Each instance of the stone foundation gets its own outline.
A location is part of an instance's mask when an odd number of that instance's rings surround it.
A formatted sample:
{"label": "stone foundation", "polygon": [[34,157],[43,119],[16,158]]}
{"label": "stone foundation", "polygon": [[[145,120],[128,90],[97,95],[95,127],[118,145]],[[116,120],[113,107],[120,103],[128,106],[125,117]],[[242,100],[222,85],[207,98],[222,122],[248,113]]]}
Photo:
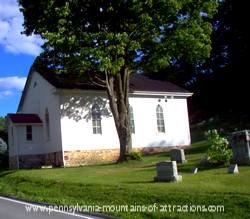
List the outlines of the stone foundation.
{"label": "stone foundation", "polygon": [[9,157],[9,169],[17,169],[18,168],[17,163],[17,156],[11,156],[13,157]]}
{"label": "stone foundation", "polygon": [[[41,168],[42,166],[46,166],[51,165],[55,167],[62,166],[63,166],[63,161],[62,152],[58,151],[60,152],[54,152],[46,154],[42,154],[26,155],[19,155],[19,167],[20,169],[25,168]],[[11,156],[13,157],[9,157],[9,168],[12,169],[16,169],[18,168],[17,161],[17,156]]]}
{"label": "stone foundation", "polygon": [[[77,166],[89,164],[105,163],[117,161],[119,157],[119,149],[101,149],[99,150],[82,150],[68,151],[64,151],[64,164],[66,167],[73,166]],[[145,155],[157,153],[170,151],[172,149],[177,147],[145,147],[143,148],[133,148],[133,151],[140,151]],[[182,148],[186,146],[184,146],[179,147]]]}
{"label": "stone foundation", "polygon": [[37,155],[19,155],[19,167],[20,169],[25,168],[38,168],[44,165],[45,161],[45,155],[41,154]]}
{"label": "stone foundation", "polygon": [[115,161],[118,159],[119,155],[119,149],[104,149],[102,150],[82,150],[68,151],[64,151],[64,156],[65,166],[77,166],[89,164],[103,163]]}
{"label": "stone foundation", "polygon": [[[68,151],[64,151],[64,165],[63,160],[62,151],[45,154],[29,155],[19,155],[19,168],[40,168],[43,166],[51,166],[55,167],[64,166],[68,167],[71,166],[77,166],[89,164],[105,163],[117,161],[119,157],[119,149],[111,149],[89,150],[82,150]],[[134,151],[141,151],[144,155],[165,152],[177,147],[145,147],[143,148],[133,148]],[[17,162],[17,156],[9,157],[9,169],[18,169]],[[183,148],[183,146],[177,148]]]}
{"label": "stone foundation", "polygon": [[51,165],[55,167],[58,167],[63,166],[63,156],[61,151],[57,152],[50,153],[45,155],[45,166],[49,166]]}

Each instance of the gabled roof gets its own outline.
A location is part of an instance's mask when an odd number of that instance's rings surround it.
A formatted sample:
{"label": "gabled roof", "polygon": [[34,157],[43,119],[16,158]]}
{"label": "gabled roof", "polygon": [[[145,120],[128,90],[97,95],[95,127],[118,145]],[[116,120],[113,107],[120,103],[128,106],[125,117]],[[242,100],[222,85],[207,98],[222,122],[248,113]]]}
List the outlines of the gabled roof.
{"label": "gabled roof", "polygon": [[[50,73],[46,71],[41,71],[37,72],[35,68],[31,67],[28,76],[21,98],[19,103],[18,110],[21,108],[28,89],[28,85],[30,82],[33,73],[36,72],[42,76],[48,82],[55,87],[61,89],[71,89],[92,90],[103,90],[106,88],[92,84],[84,77],[80,77],[75,74],[58,75],[54,73]],[[192,95],[192,93],[170,82],[166,81],[161,81],[154,79],[152,79],[144,75],[140,74],[133,74],[130,80],[130,90],[133,94],[133,92],[138,92],[157,93],[173,93],[173,95],[177,95],[187,97]]]}
{"label": "gabled roof", "polygon": [[22,124],[42,124],[42,121],[37,114],[24,114],[18,113],[16,114],[9,114],[7,115],[13,123]]}
{"label": "gabled roof", "polygon": [[164,92],[183,93],[188,93],[192,94],[190,92],[170,82],[166,81],[162,81],[150,78],[140,74],[136,74],[138,75],[133,75],[130,80],[130,89],[133,91],[138,91],[157,92]]}
{"label": "gabled roof", "polygon": [[[131,92],[139,91],[156,92],[169,92],[191,94],[190,92],[172,83],[165,81],[161,81],[153,79],[141,74],[133,74],[131,78],[130,79],[130,88]],[[43,76],[47,81],[57,88],[66,89],[72,89],[93,90],[103,90],[104,88],[100,86],[94,85],[92,84],[84,78],[82,76],[82,78],[75,76],[75,77],[69,74],[67,75],[60,75],[44,73],[39,72],[39,74]]]}

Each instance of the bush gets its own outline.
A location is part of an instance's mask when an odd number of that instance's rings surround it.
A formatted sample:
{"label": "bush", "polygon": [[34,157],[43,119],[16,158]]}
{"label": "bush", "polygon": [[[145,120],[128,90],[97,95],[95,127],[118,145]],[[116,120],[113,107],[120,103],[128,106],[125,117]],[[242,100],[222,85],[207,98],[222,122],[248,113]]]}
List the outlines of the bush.
{"label": "bush", "polygon": [[2,138],[7,144],[8,142],[8,135],[7,130],[3,129],[5,130],[0,129],[0,138]]}
{"label": "bush", "polygon": [[132,151],[130,154],[130,159],[134,160],[138,160],[138,161],[142,160],[142,153],[139,151]]}
{"label": "bush", "polygon": [[208,131],[204,133],[208,140],[211,145],[209,149],[207,151],[207,155],[210,159],[209,161],[210,163],[221,164],[225,165],[229,164],[230,160],[232,156],[232,151],[233,150],[229,149],[229,143],[227,139],[222,137],[219,135],[217,130],[215,129],[212,130],[208,130]]}

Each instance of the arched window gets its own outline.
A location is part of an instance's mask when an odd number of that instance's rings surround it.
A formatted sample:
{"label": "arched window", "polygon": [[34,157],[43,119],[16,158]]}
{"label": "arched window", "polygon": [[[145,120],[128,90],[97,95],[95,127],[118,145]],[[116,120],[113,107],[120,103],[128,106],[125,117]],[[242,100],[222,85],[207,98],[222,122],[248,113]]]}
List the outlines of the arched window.
{"label": "arched window", "polygon": [[102,134],[101,119],[101,114],[99,106],[96,104],[95,103],[92,107],[92,122],[93,134]]}
{"label": "arched window", "polygon": [[45,122],[46,136],[47,141],[51,140],[50,139],[50,122],[48,109],[46,107],[45,112]]}
{"label": "arched window", "polygon": [[135,133],[135,129],[134,118],[133,110],[132,106],[129,106],[130,120],[130,127],[131,133]]}
{"label": "arched window", "polygon": [[162,107],[158,104],[156,110],[157,122],[157,126],[158,132],[160,132],[164,133],[165,131],[165,129],[164,116]]}

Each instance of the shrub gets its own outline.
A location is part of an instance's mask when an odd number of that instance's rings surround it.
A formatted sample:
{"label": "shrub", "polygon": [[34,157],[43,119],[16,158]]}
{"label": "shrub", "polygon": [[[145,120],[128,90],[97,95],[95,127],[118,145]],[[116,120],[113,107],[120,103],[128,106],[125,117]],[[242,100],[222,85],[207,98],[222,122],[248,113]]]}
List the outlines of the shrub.
{"label": "shrub", "polygon": [[230,160],[232,156],[232,151],[233,150],[229,149],[229,143],[227,139],[222,137],[219,135],[217,130],[215,129],[211,130],[208,130],[208,131],[204,133],[208,140],[211,145],[209,149],[207,151],[207,156],[210,157],[209,163],[221,164],[225,165],[229,164]]}
{"label": "shrub", "polygon": [[130,159],[134,160],[138,160],[138,161],[142,160],[142,153],[139,151],[132,151],[130,154]]}

